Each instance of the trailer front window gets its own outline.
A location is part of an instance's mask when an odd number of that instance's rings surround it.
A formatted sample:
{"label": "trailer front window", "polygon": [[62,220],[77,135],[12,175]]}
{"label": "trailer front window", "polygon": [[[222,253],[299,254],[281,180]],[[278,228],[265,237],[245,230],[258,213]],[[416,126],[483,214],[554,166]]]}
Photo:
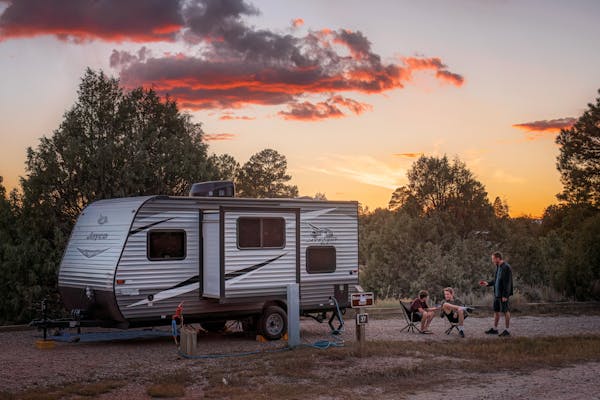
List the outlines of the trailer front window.
{"label": "trailer front window", "polygon": [[184,230],[150,230],[147,235],[147,258],[151,261],[156,261],[179,260],[185,259],[186,255],[186,234]]}
{"label": "trailer front window", "polygon": [[281,248],[285,247],[285,220],[282,218],[268,218],[246,217],[238,218],[237,225],[237,239],[239,248]]}
{"label": "trailer front window", "polygon": [[306,250],[306,269],[309,274],[328,273],[333,273],[336,269],[336,248],[333,246],[309,246]]}

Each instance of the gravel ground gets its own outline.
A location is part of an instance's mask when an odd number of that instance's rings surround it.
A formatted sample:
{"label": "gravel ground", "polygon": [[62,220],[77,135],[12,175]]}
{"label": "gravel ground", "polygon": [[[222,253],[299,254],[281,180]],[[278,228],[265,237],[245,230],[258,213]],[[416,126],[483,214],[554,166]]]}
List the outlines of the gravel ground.
{"label": "gravel ground", "polygon": [[[34,331],[0,332],[0,391],[17,392],[26,389],[76,382],[84,382],[113,378],[128,380],[128,385],[102,398],[145,398],[145,388],[155,375],[174,371],[186,365],[198,379],[197,383],[187,390],[194,393],[194,398],[200,395],[202,384],[202,371],[217,361],[209,359],[200,361],[183,359],[177,353],[171,338],[164,338],[102,343],[57,343],[54,349],[39,350],[34,347],[35,340],[40,338],[39,332]],[[543,398],[547,400],[578,398],[599,399],[600,387],[597,378],[600,373],[600,363],[590,363],[559,369],[541,370],[525,375],[513,375],[505,373],[487,374],[479,381],[463,384],[447,393],[439,392],[417,394],[411,398],[418,399],[441,398],[449,396],[467,399]],[[512,318],[511,334],[515,337],[556,336],[582,334],[600,334],[600,315],[588,316],[521,316]],[[417,341],[442,340],[461,340],[455,332],[448,336],[443,333],[448,324],[443,320],[437,317],[432,324],[433,335],[399,332],[405,324],[401,318],[379,319],[371,318],[366,329],[367,340]],[[230,353],[272,349],[284,346],[285,342],[260,343],[240,334],[221,335],[209,334],[198,339],[198,354]],[[302,319],[302,340],[309,343],[328,338],[328,324],[319,324],[309,319]],[[466,340],[473,338],[485,338],[491,340],[502,340],[482,333],[491,325],[492,319],[471,317],[465,321]],[[346,322],[345,332],[340,337],[348,343],[354,341],[354,324],[352,320]]]}

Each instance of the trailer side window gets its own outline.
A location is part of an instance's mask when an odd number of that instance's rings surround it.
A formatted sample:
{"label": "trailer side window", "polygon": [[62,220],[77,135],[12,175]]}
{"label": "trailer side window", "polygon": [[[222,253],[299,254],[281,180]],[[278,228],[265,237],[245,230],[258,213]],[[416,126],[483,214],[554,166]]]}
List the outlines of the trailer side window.
{"label": "trailer side window", "polygon": [[268,218],[246,217],[242,217],[237,219],[237,239],[239,248],[283,248],[285,244],[285,222],[284,218]]}
{"label": "trailer side window", "polygon": [[333,273],[336,269],[336,248],[333,246],[311,246],[306,248],[306,269],[309,274],[328,273]]}
{"label": "trailer side window", "polygon": [[186,234],[184,230],[150,230],[147,235],[147,258],[151,261],[180,260],[185,259],[186,255]]}

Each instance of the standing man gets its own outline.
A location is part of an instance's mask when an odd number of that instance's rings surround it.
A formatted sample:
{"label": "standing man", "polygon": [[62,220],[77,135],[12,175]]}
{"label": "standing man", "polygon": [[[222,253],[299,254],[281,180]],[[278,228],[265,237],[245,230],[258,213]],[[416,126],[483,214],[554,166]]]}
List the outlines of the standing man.
{"label": "standing man", "polygon": [[504,261],[500,252],[494,252],[492,255],[492,263],[496,265],[495,279],[491,281],[480,280],[480,286],[494,286],[494,301],[493,305],[494,311],[494,326],[485,332],[487,334],[498,334],[498,326],[501,312],[505,317],[505,330],[498,336],[505,337],[510,336],[510,311],[509,298],[513,293],[513,288],[512,269],[510,265]]}

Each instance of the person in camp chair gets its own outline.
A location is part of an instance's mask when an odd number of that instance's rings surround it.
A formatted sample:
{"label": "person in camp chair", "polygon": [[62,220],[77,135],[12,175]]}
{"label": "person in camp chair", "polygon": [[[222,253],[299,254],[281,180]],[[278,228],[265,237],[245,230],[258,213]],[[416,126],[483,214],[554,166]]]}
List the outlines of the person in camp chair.
{"label": "person in camp chair", "polygon": [[450,287],[446,287],[443,291],[444,295],[444,299],[441,306],[442,312],[442,317],[447,317],[450,322],[458,324],[458,329],[460,337],[463,338],[465,337],[464,328],[463,330],[464,320],[465,316],[473,309],[465,306],[464,303],[455,297],[454,289]]}
{"label": "person in camp chair", "polygon": [[427,305],[427,301],[429,297],[429,293],[425,290],[421,290],[418,294],[418,296],[412,303],[410,308],[410,312],[415,313],[420,319],[421,323],[420,332],[426,334],[430,334],[434,333],[429,330],[429,326],[434,317],[437,308],[432,308]]}

